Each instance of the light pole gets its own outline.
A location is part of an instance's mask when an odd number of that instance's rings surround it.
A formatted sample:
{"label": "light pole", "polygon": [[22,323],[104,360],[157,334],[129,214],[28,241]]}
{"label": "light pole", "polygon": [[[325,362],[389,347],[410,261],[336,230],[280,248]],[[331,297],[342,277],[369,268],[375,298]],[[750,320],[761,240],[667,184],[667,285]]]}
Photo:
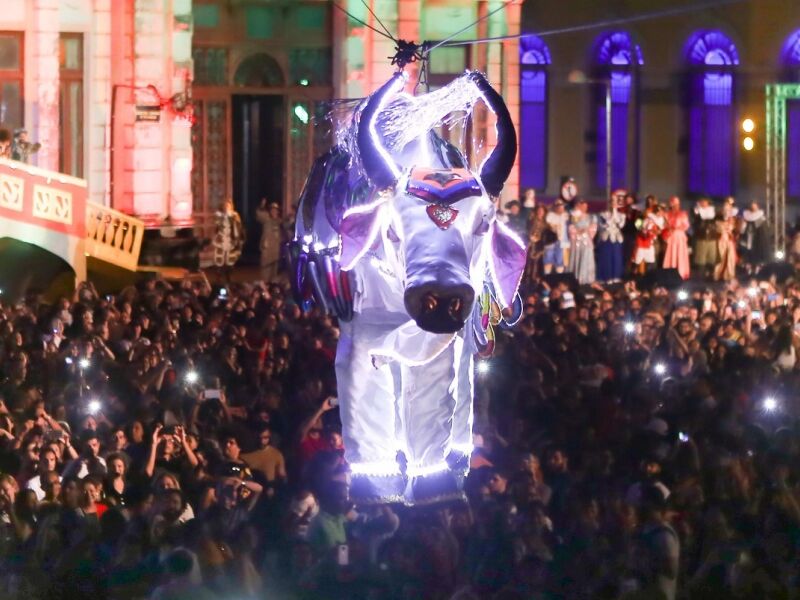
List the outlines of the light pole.
{"label": "light pole", "polygon": [[606,170],[606,198],[607,202],[611,202],[612,156],[612,134],[611,130],[612,114],[611,79],[604,79],[588,78],[584,72],[580,70],[572,70],[568,76],[568,82],[575,84],[596,84],[603,85],[605,89],[605,136],[606,162],[605,166]]}

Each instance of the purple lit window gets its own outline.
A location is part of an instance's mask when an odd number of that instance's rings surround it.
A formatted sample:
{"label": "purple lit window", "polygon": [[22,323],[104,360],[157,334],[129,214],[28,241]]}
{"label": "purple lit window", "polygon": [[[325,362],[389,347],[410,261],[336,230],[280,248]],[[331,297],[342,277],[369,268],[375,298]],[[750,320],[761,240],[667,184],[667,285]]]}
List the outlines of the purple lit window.
{"label": "purple lit window", "polygon": [[787,115],[787,154],[786,158],[787,164],[787,193],[790,198],[800,198],[800,100],[789,100],[786,107]]}
{"label": "purple lit window", "polygon": [[520,38],[520,52],[521,74],[520,88],[521,100],[520,131],[520,182],[522,188],[532,188],[543,191],[547,184],[547,149],[548,141],[547,118],[547,96],[548,92],[547,69],[551,62],[550,52],[546,44],[536,35],[528,35]]}
{"label": "purple lit window", "polygon": [[[787,102],[786,112],[787,116],[787,162],[786,166],[787,180],[787,195],[792,198],[800,198],[800,100],[792,100]],[[788,36],[783,48],[782,59],[786,81],[800,81],[800,29]]]}
{"label": "purple lit window", "polygon": [[[633,43],[630,33],[620,31],[602,34],[595,43],[594,57],[597,79],[610,79],[611,93],[611,178],[612,188],[636,188],[638,128],[634,132],[633,141],[629,133],[629,125],[636,122],[631,117],[632,92],[635,80],[635,69],[644,63],[640,47]],[[596,148],[596,186],[600,189],[606,188],[606,121],[605,86],[599,86],[596,95],[595,113],[597,137]],[[631,141],[635,142],[631,148]]]}
{"label": "purple lit window", "polygon": [[689,81],[688,128],[688,190],[692,193],[714,196],[725,196],[734,194],[735,173],[736,123],[733,103],[734,81],[733,69],[739,62],[737,50],[731,40],[721,32],[712,30],[697,32],[691,37],[686,47],[686,59],[690,67]]}

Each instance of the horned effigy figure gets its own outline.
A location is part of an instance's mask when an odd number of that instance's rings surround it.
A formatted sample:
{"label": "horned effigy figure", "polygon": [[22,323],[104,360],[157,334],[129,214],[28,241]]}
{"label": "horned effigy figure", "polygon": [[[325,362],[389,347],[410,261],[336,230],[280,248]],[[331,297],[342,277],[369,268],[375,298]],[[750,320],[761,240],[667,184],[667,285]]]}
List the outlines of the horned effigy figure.
{"label": "horned effigy figure", "polygon": [[[351,495],[359,502],[398,502],[424,504],[460,496],[472,448],[474,357],[492,351],[492,325],[512,325],[523,311],[517,290],[526,262],[526,245],[496,219],[493,197],[499,194],[514,164],[517,137],[504,101],[479,72],[469,72],[442,89],[416,97],[402,93],[406,76],[400,71],[372,95],[361,101],[340,130],[335,147],[315,161],[299,201],[295,240],[291,245],[293,289],[300,300],[339,317],[341,331],[336,358],[336,375],[346,455],[352,474]],[[477,170],[471,170],[463,153],[434,132],[454,110],[468,113],[481,100],[496,117],[497,143]]]}

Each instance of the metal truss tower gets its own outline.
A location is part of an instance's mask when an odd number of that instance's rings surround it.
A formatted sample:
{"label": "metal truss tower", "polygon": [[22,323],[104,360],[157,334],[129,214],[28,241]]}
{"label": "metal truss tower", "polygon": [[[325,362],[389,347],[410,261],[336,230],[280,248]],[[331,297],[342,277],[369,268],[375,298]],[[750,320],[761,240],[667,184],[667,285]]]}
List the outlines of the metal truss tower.
{"label": "metal truss tower", "polygon": [[787,178],[787,101],[796,99],[800,100],[800,84],[768,84],[766,88],[766,153],[767,157],[766,172],[766,213],[773,237],[773,252],[786,252],[786,200]]}

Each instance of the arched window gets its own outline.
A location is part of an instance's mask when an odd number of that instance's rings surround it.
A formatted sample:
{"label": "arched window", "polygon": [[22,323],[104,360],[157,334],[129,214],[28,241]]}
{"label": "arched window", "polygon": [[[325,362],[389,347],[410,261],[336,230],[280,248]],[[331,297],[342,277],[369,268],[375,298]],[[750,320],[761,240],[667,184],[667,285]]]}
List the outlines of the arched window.
{"label": "arched window", "polygon": [[714,30],[706,30],[693,33],[686,46],[685,57],[689,67],[688,96],[688,191],[692,193],[719,196],[733,195],[735,186],[735,168],[736,128],[733,100],[734,92],[734,67],[739,64],[738,52],[732,41],[722,32]]}
{"label": "arched window", "polygon": [[800,81],[800,30],[797,30],[788,36],[783,46],[781,59],[782,65],[786,73],[785,79],[789,81]]}
{"label": "arched window", "polygon": [[[637,114],[632,104],[637,68],[644,63],[640,47],[634,43],[629,33],[622,31],[616,31],[603,34],[596,39],[593,55],[595,79],[608,80],[611,92],[611,188],[635,189],[638,170],[638,139]],[[606,86],[598,86],[595,96],[594,108],[597,135],[596,150],[596,185],[598,189],[606,189],[607,149],[606,130]]]}
{"label": "arched window", "polygon": [[520,87],[521,103],[520,126],[520,183],[522,189],[532,188],[542,191],[547,187],[547,157],[548,141],[547,118],[548,76],[547,69],[551,62],[550,51],[546,44],[536,35],[525,35],[520,40],[520,54],[521,76]]}
{"label": "arched window", "polygon": [[249,56],[242,61],[236,70],[234,77],[234,85],[244,87],[279,87],[284,85],[284,78],[283,73],[277,61],[271,55],[264,53],[258,53]]}
{"label": "arched window", "polygon": [[[788,100],[786,107],[787,128],[786,151],[787,195],[791,198],[796,199],[800,198],[800,100]],[[800,83],[800,30],[796,30],[789,36],[784,44],[781,59],[784,74],[783,79],[787,82]]]}

